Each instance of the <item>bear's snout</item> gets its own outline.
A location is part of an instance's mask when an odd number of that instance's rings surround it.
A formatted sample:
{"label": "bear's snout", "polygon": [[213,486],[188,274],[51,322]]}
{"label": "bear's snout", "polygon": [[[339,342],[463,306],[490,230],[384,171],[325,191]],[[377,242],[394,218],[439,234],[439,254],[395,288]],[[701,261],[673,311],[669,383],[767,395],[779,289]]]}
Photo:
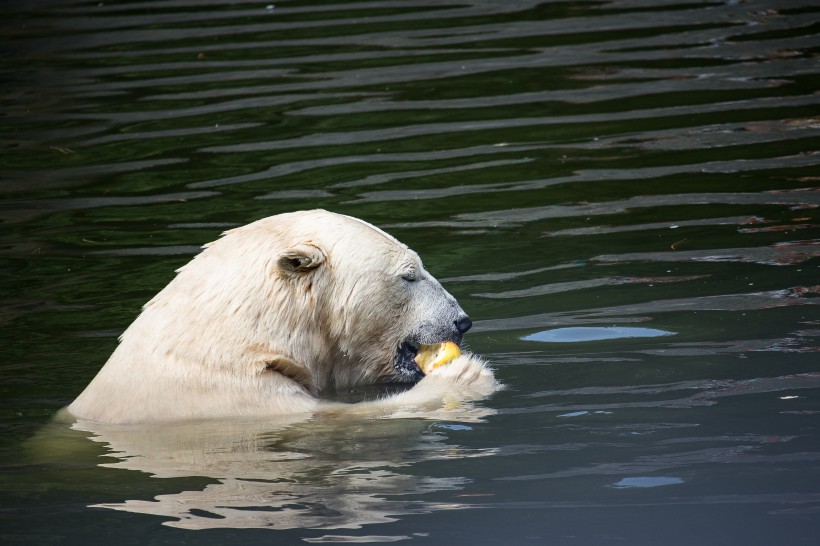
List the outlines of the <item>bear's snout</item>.
{"label": "bear's snout", "polygon": [[472,326],[472,322],[470,318],[466,314],[462,314],[455,322],[455,326],[459,334],[463,334],[467,332]]}

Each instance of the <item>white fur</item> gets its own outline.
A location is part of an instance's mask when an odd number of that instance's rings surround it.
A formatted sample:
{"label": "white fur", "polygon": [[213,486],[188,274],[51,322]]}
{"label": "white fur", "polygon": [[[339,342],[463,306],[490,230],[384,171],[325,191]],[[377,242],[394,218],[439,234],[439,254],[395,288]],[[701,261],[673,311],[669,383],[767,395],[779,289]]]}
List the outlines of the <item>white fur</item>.
{"label": "white fur", "polygon": [[[431,408],[455,400],[470,400],[487,396],[497,385],[490,369],[469,354],[425,377],[410,390],[385,400],[348,406],[319,403],[319,395],[325,391],[392,379],[396,348],[411,335],[426,343],[443,334],[463,312],[456,302],[423,267],[416,253],[379,229],[354,218],[318,210],[276,215],[230,231],[177,271],[178,275],[150,301],[120,338],[120,344],[92,382],[68,408],[75,417],[91,421],[114,423],[156,422],[182,419],[302,414],[323,410],[384,415],[412,408]],[[410,272],[417,278],[414,283],[403,280]]]}

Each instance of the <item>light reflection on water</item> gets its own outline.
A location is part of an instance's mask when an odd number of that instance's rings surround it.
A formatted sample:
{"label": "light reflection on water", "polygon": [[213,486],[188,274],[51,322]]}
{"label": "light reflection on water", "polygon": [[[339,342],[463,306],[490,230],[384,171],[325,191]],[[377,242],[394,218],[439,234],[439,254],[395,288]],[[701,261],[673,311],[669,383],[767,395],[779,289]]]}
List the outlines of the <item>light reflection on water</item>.
{"label": "light reflection on water", "polygon": [[[812,544],[820,532],[818,477],[818,224],[817,7],[810,1],[646,2],[278,2],[274,4],[199,2],[86,3],[69,1],[10,4],[4,22],[1,219],[3,357],[0,419],[4,541],[143,544],[147,532],[158,544],[191,541],[187,528],[212,529],[202,543],[343,542],[666,544]],[[227,229],[277,212],[319,206],[371,220],[414,248],[475,319],[467,344],[490,359],[507,388],[469,412],[390,422],[208,423],[161,430],[118,430],[45,423],[93,377],[136,312],[200,246]]]}
{"label": "light reflection on water", "polygon": [[534,341],[560,343],[569,343],[629,338],[642,338],[675,335],[673,332],[649,328],[613,326],[609,327],[584,327],[560,328],[538,332],[521,338],[526,341]]}
{"label": "light reflection on water", "polygon": [[457,503],[442,504],[419,499],[407,502],[393,496],[460,490],[470,481],[464,477],[433,477],[407,471],[413,464],[445,458],[483,457],[492,455],[492,450],[462,450],[446,443],[446,437],[421,420],[373,421],[366,425],[315,421],[298,424],[298,419],[279,424],[266,422],[197,423],[143,430],[133,427],[110,427],[80,422],[73,428],[93,432],[93,441],[103,443],[120,460],[102,466],[124,470],[136,470],[161,478],[193,476],[206,477],[212,480],[205,489],[181,491],[159,495],[150,500],[131,500],[94,506],[135,513],[163,516],[171,527],[187,529],[244,528],[291,529],[359,529],[364,526],[392,522],[399,516],[463,508]]}

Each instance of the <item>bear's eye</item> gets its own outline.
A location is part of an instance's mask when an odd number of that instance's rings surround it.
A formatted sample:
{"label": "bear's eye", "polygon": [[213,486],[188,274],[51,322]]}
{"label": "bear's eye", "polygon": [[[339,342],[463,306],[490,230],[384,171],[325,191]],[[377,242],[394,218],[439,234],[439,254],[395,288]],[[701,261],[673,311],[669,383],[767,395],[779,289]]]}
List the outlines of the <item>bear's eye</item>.
{"label": "bear's eye", "polygon": [[417,275],[415,271],[410,271],[402,274],[401,278],[405,281],[408,282],[416,282],[418,279]]}

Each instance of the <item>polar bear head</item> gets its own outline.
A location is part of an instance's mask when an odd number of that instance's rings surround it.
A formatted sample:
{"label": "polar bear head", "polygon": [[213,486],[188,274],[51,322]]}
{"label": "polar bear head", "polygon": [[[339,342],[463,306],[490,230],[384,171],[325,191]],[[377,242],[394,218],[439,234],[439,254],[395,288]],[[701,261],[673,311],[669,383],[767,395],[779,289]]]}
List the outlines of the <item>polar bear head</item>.
{"label": "polar bear head", "polygon": [[[413,360],[418,345],[447,341],[459,342],[472,323],[453,297],[424,268],[418,255],[387,233],[359,219],[319,210],[276,215],[229,231],[179,271],[178,276],[145,308],[186,309],[193,317],[192,331],[200,340],[186,344],[199,360],[218,366],[242,365],[252,354],[277,355],[288,365],[278,371],[297,377],[314,391],[383,381],[416,382],[422,375]],[[189,333],[178,329],[170,334],[178,339]]]}

